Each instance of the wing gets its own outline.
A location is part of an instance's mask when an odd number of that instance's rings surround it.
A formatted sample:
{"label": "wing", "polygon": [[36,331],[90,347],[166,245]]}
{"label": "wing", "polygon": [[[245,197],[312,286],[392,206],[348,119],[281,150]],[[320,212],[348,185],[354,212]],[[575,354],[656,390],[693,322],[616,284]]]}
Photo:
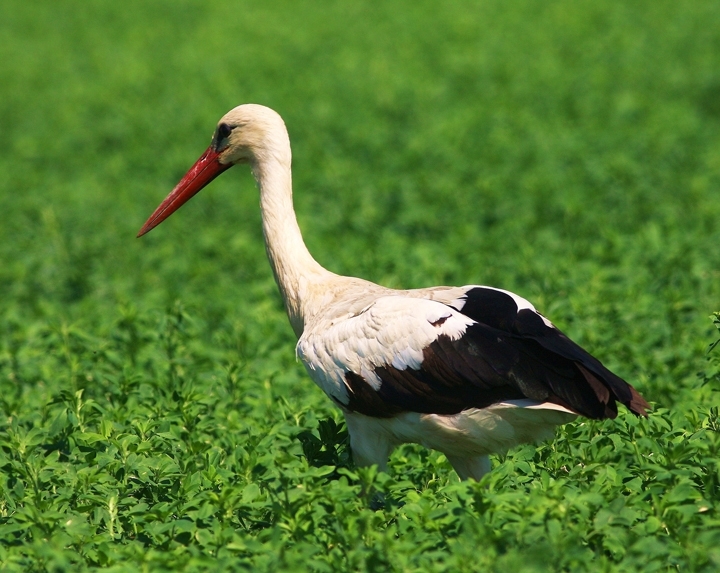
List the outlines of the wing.
{"label": "wing", "polygon": [[540,402],[552,402],[591,418],[615,417],[619,400],[637,414],[644,414],[648,405],[636,391],[539,315],[529,302],[511,293],[487,287],[465,287],[462,295],[448,302],[399,295],[381,297],[360,312],[314,329],[302,337],[298,345],[298,353],[313,377],[328,394],[347,409],[375,417],[388,417],[404,411],[441,414],[454,414],[469,408],[482,408],[502,401],[526,398]]}
{"label": "wing", "polygon": [[649,405],[632,386],[603,366],[601,362],[571,340],[535,310],[528,301],[510,292],[488,287],[469,287],[462,301],[457,303],[458,310],[486,329],[500,333],[499,337],[517,349],[521,359],[514,371],[514,376],[534,389],[530,391],[549,392],[547,400],[562,405],[590,418],[614,418],[617,414],[617,402],[621,402],[636,414],[645,416]]}

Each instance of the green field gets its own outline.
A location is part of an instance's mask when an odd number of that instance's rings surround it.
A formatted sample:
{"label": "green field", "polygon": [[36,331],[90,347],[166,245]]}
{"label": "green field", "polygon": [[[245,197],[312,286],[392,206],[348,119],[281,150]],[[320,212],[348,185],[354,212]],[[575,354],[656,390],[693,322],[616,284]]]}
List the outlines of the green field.
{"label": "green field", "polygon": [[[720,309],[720,4],[714,0],[613,2],[521,0],[267,2],[3,0],[0,10],[0,571],[375,571],[379,572],[710,571],[720,570],[720,348],[707,352],[718,336],[711,315]],[[257,192],[247,168],[231,170],[150,235],[135,240],[137,229],[207,145],[218,117],[245,101],[268,105],[284,116],[293,142],[296,210],[310,250],[329,269],[396,287],[478,283],[515,290],[655,404],[648,420],[623,413],[614,422],[577,421],[558,430],[556,440],[493,458],[493,472],[480,483],[461,483],[442,454],[407,445],[392,455],[388,474],[352,466],[341,415],[295,361],[293,336],[263,250]]]}

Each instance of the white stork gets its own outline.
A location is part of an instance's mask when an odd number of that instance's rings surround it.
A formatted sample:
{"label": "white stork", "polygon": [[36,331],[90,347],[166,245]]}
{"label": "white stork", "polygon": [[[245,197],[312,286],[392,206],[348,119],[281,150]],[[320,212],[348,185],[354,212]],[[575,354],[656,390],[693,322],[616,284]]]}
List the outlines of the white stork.
{"label": "white stork", "polygon": [[619,401],[637,415],[645,415],[649,405],[637,391],[560,332],[526,300],[510,292],[486,286],[436,287],[413,290],[392,290],[361,279],[336,275],[317,263],[306,248],[293,210],[290,141],[282,118],[270,108],[247,103],[232,110],[220,119],[209,147],[145,223],[137,236],[148,233],[221,173],[236,164],[249,163],[258,185],[266,250],[293,329],[298,338],[297,354],[313,380],[344,411],[354,460],[357,465],[376,464],[384,470],[391,451],[401,443],[416,443],[443,452],[462,479],[479,479],[490,470],[489,454],[550,437],[555,427],[580,415],[594,419],[615,418]]}

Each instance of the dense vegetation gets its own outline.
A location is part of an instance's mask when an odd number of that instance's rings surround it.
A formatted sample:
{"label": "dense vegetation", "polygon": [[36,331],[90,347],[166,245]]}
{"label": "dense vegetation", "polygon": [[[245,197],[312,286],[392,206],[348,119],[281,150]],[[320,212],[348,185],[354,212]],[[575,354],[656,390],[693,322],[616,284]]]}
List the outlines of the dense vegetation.
{"label": "dense vegetation", "polygon": [[[720,309],[720,5],[716,2],[464,1],[329,2],[168,0],[115,2],[3,0],[0,16],[0,569],[10,571],[137,570],[598,571],[716,571],[720,566],[720,423],[717,406],[720,360],[711,313]],[[306,376],[294,357],[294,342],[263,251],[256,192],[248,172],[230,171],[147,238],[133,238],[142,223],[207,144],[217,117],[243,101],[267,104],[284,115],[293,140],[296,207],[310,249],[327,268],[397,287],[479,283],[504,287],[529,298],[561,328],[637,387],[656,407],[648,420],[623,413],[614,422],[577,421],[558,430],[556,440],[493,458],[493,472],[480,483],[460,483],[442,454],[407,445],[393,454],[388,475],[352,466],[340,414]]]}

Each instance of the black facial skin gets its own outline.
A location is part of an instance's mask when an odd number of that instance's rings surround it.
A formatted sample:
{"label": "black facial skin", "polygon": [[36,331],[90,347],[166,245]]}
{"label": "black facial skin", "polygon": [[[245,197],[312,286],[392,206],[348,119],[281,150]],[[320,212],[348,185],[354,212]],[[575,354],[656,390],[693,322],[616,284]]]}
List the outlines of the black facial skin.
{"label": "black facial skin", "polygon": [[223,123],[218,126],[215,135],[213,139],[213,146],[217,152],[224,148],[227,144],[226,140],[234,128],[236,126],[231,126],[225,123]]}

